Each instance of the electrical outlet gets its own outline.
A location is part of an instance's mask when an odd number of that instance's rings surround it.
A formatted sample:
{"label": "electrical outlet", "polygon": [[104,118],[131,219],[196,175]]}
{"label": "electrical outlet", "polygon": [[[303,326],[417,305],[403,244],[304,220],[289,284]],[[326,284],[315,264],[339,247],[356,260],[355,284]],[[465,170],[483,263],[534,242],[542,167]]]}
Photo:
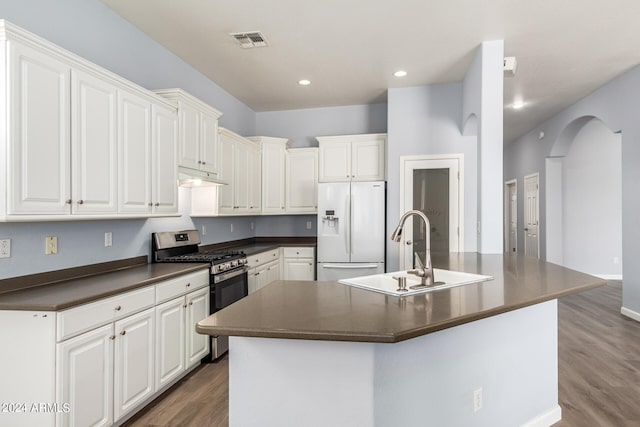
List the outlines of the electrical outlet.
{"label": "electrical outlet", "polygon": [[202,225],[202,235],[205,236],[206,234],[206,226],[204,225]]}
{"label": "electrical outlet", "polygon": [[306,225],[306,229],[311,229],[312,227],[312,223],[311,221],[307,221]]}
{"label": "electrical outlet", "polygon": [[58,249],[57,244],[57,236],[49,236],[45,238],[45,253],[46,255],[57,254]]}
{"label": "electrical outlet", "polygon": [[104,235],[104,246],[107,247],[111,247],[112,245],[112,232],[105,232]]}
{"label": "electrical outlet", "polygon": [[255,225],[253,220],[252,222],[251,220],[250,226],[251,230],[254,230]]}
{"label": "electrical outlet", "polygon": [[233,233],[234,229],[232,222],[230,225],[230,232]]}
{"label": "electrical outlet", "polygon": [[483,402],[482,401],[482,388],[481,388],[474,390],[474,403],[473,401],[474,408],[474,412],[476,412],[482,409]]}
{"label": "electrical outlet", "polygon": [[3,239],[1,240],[0,241],[0,258],[7,258],[11,256],[11,240],[9,239]]}

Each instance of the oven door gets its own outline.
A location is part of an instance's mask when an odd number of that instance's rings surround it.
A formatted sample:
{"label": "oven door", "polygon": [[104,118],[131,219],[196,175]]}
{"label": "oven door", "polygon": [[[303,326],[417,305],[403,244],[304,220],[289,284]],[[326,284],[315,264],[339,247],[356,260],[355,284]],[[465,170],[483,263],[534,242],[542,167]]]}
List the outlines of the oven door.
{"label": "oven door", "polygon": [[[248,295],[248,285],[247,266],[243,268],[213,276],[213,283],[210,290],[210,312],[214,313]],[[216,361],[228,351],[228,336],[211,336],[211,352],[209,357],[203,361]]]}
{"label": "oven door", "polygon": [[215,275],[211,291],[211,303],[210,307],[211,313],[218,311],[227,306],[248,295],[248,284],[247,267]]}

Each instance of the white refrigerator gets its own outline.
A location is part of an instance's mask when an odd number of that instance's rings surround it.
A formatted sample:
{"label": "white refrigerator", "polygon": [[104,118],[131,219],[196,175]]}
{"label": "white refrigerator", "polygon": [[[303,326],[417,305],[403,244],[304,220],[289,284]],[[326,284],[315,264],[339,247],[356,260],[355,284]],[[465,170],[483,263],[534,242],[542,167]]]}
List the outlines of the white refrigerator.
{"label": "white refrigerator", "polygon": [[317,280],[336,280],[385,272],[385,234],[386,190],[384,181],[369,182],[318,183]]}

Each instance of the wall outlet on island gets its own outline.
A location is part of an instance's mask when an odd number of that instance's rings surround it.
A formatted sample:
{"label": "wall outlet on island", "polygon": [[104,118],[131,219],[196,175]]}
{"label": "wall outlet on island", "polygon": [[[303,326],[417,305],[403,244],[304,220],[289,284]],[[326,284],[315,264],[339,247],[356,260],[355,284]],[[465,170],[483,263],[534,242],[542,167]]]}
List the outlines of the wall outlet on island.
{"label": "wall outlet on island", "polygon": [[474,412],[477,412],[482,409],[482,403],[483,405],[482,398],[482,388],[479,388],[474,391],[474,399],[473,403],[474,407]]}
{"label": "wall outlet on island", "polygon": [[104,235],[104,246],[107,247],[111,247],[112,245],[112,232],[105,232]]}
{"label": "wall outlet on island", "polygon": [[206,226],[204,225],[202,225],[202,234],[203,236],[206,235]]}
{"label": "wall outlet on island", "polygon": [[312,223],[311,221],[307,221],[306,225],[306,229],[311,229],[312,227]]}

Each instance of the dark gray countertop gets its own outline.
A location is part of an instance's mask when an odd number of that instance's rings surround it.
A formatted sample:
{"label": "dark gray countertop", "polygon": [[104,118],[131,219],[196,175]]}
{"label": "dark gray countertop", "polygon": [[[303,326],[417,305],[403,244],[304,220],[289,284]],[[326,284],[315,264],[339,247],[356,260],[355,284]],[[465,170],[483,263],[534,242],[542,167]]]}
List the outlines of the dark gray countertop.
{"label": "dark gray countertop", "polygon": [[149,285],[181,275],[208,268],[210,264],[194,263],[162,263],[160,264],[143,264],[122,269],[90,276],[82,277],[5,293],[0,293],[0,310],[10,310],[57,311],[93,301],[144,286]]}
{"label": "dark gray countertop", "polygon": [[485,255],[475,253],[433,254],[433,265],[438,268],[493,276],[494,280],[405,297],[396,297],[343,285],[336,282],[278,281],[267,286],[198,323],[197,331],[204,334],[217,335],[392,343],[401,341],[554,299],[606,284],[604,280],[553,264],[516,254]]}

